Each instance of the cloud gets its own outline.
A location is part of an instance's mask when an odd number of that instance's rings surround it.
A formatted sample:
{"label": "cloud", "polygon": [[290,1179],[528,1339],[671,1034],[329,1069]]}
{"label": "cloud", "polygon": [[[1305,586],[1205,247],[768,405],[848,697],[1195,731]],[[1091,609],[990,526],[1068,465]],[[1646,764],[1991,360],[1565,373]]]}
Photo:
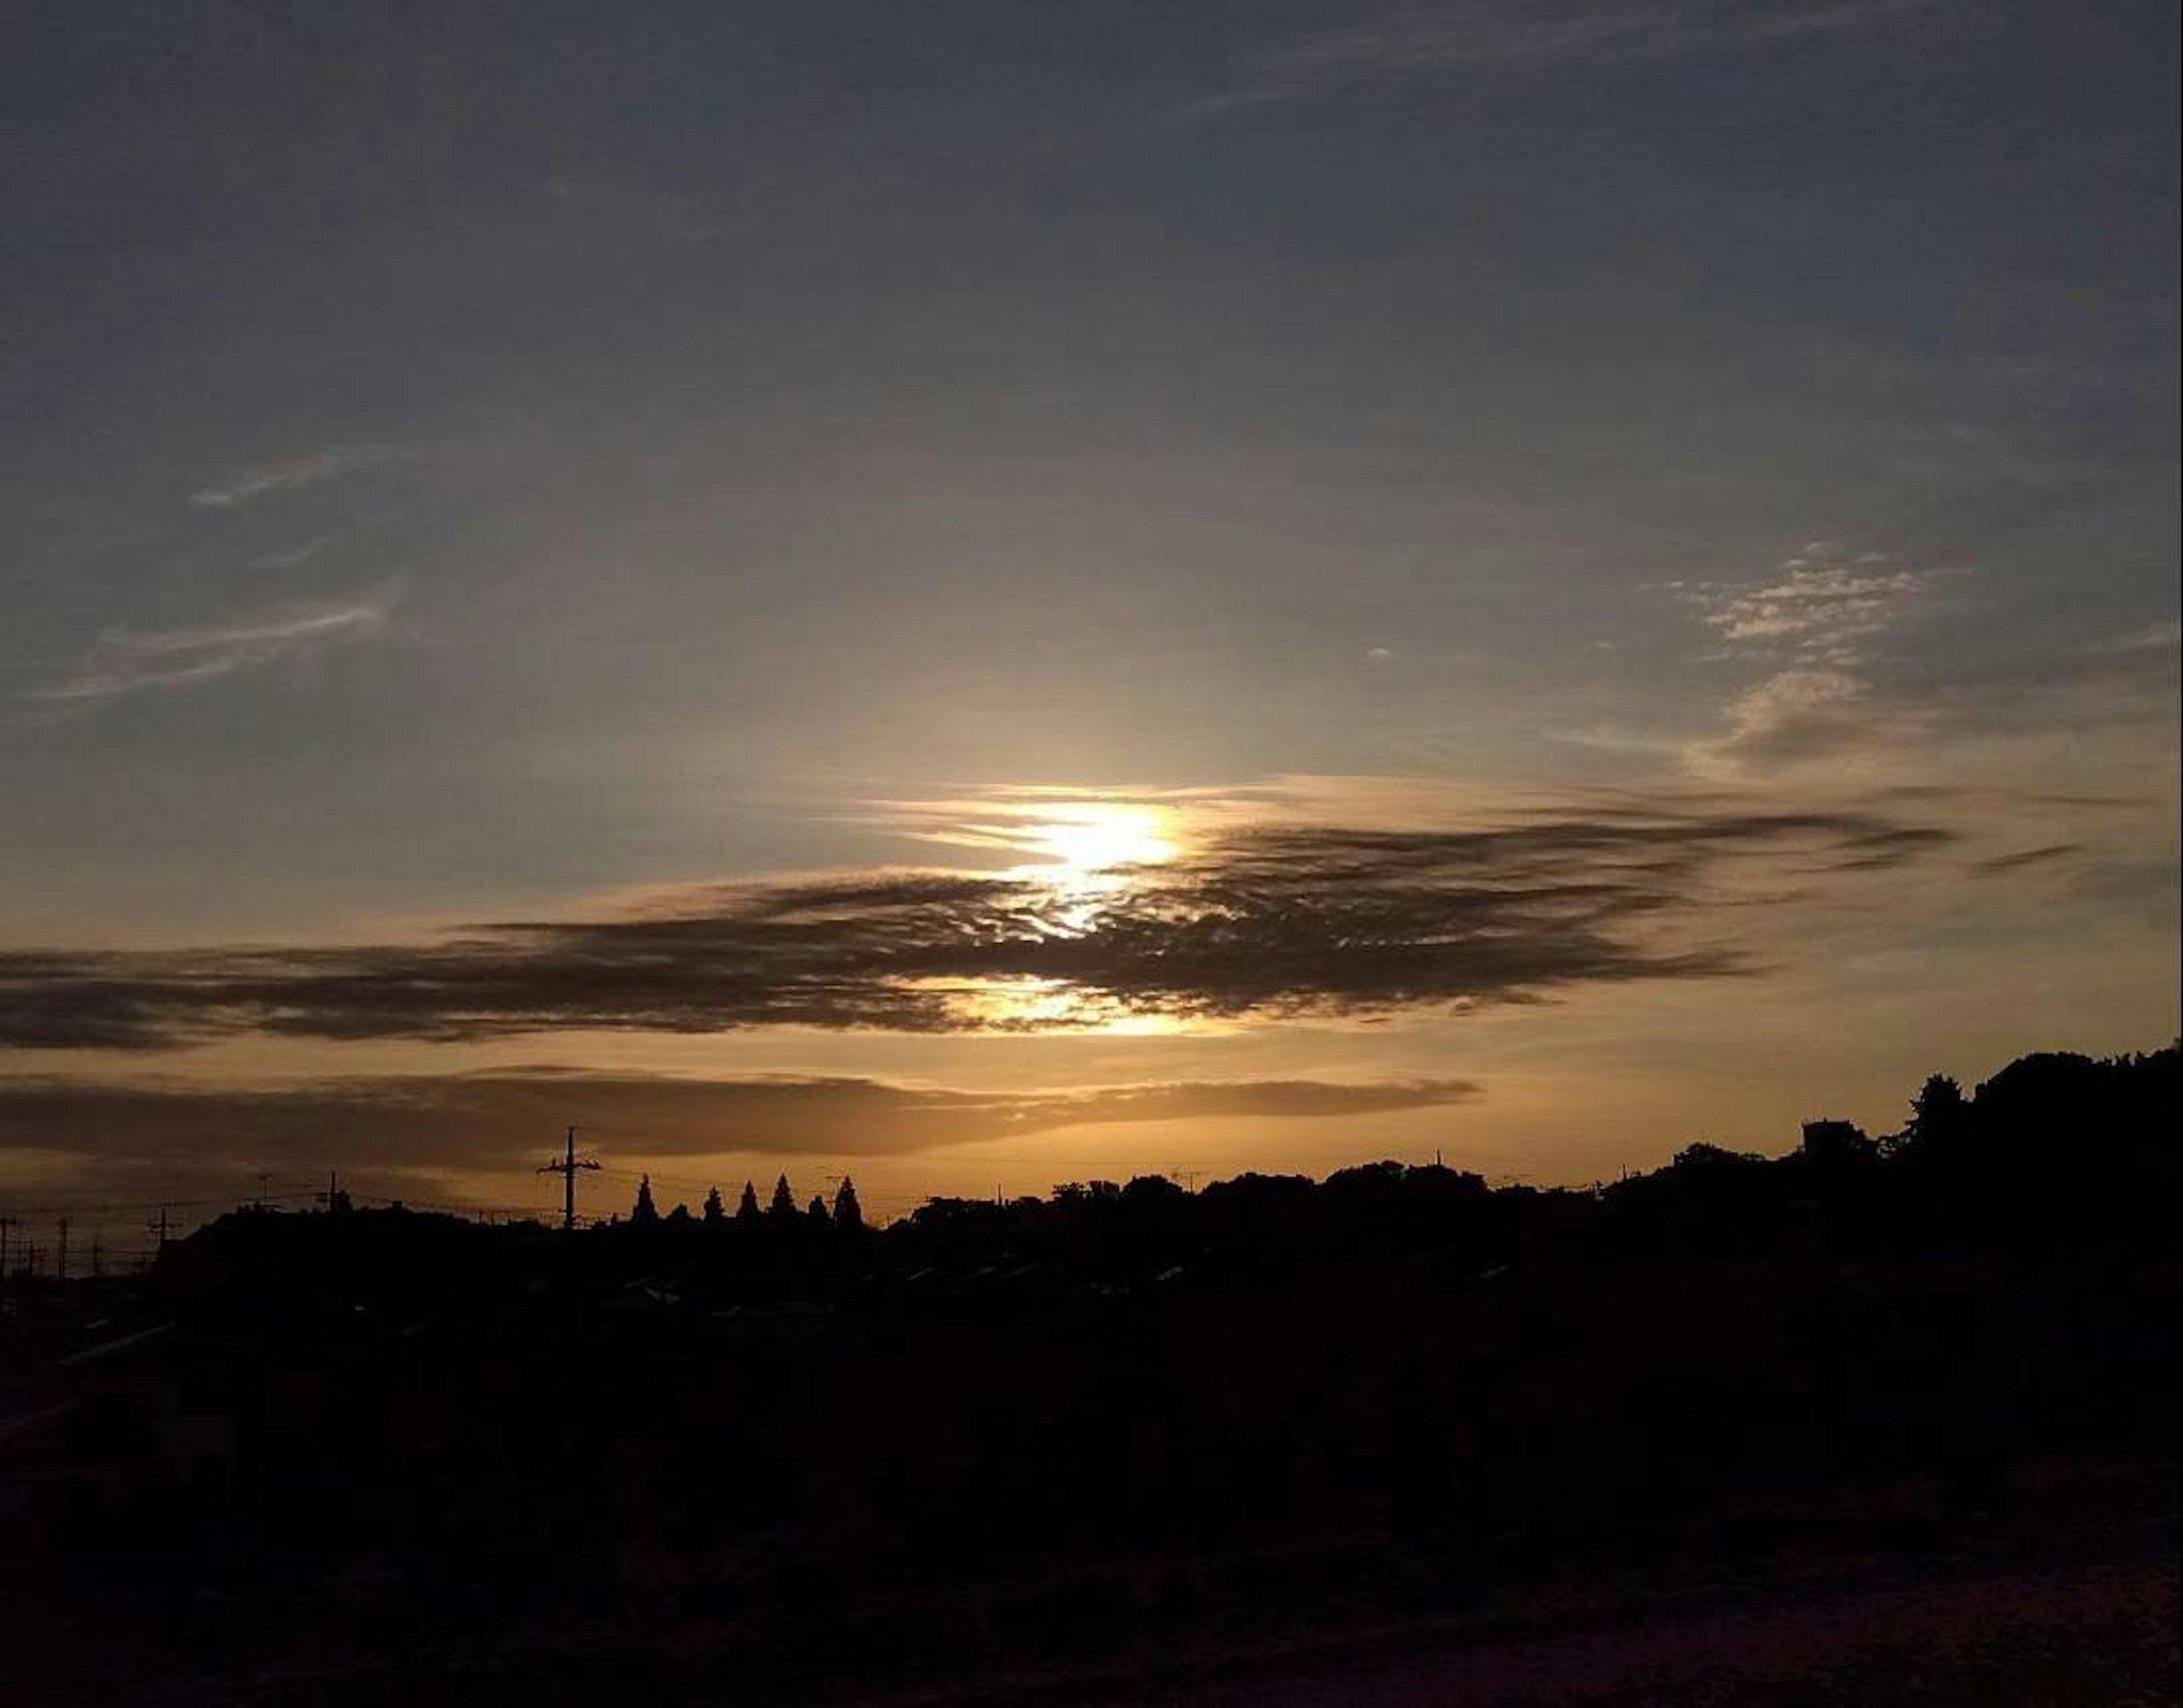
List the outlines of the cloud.
{"label": "cloud", "polygon": [[[1913,670],[1905,658],[1871,643],[1879,637],[1925,615],[1921,601],[1944,570],[1876,570],[1839,576],[1830,568],[1814,577],[1795,574],[1751,590],[1702,587],[1683,592],[1725,644],[1725,656],[1772,666],[1723,704],[1718,731],[1672,743],[1623,736],[1615,743],[1633,751],[1669,751],[1686,771],[1708,778],[1745,778],[1824,764],[1837,787],[1852,775],[1863,789],[1936,774],[2021,789],[2027,776],[2046,772],[2070,792],[2113,787],[2132,773],[2172,772],[2178,663],[2172,637],[2157,625],[2101,644],[1979,657],[1921,645]],[[1604,745],[1614,733],[1578,737]]]}
{"label": "cloud", "polygon": [[1856,811],[1764,812],[1600,798],[1504,815],[1467,830],[1376,830],[1268,825],[1219,832],[1173,860],[1085,883],[1080,874],[887,872],[686,889],[614,917],[496,923],[427,943],[143,952],[24,951],[0,954],[0,1047],[152,1049],[242,1034],[457,1042],[566,1030],[701,1033],[776,1026],[924,1032],[1081,1030],[1152,1015],[1174,1021],[1365,1017],[1526,1002],[1583,985],[1725,976],[1752,970],[1751,954],[1721,934],[1752,915],[1714,904],[1828,871],[1914,860],[1949,833]]}
{"label": "cloud", "polygon": [[1840,762],[1847,756],[1893,749],[1920,735],[1928,720],[1919,710],[1875,700],[1864,677],[1846,670],[1797,665],[1769,676],[1739,694],[1725,709],[1725,732],[1683,744],[1678,753],[1684,769],[1701,776],[1725,778],[1821,761]]}
{"label": "cloud", "polygon": [[1815,542],[1780,565],[1773,579],[1758,583],[1677,582],[1669,587],[1699,611],[1702,619],[1728,647],[1741,650],[1786,651],[1803,663],[1847,669],[1863,662],[1863,644],[1898,623],[1936,580],[1963,572],[1955,569],[1914,568],[1883,554],[1867,552],[1851,556],[1825,542]]}
{"label": "cloud", "polygon": [[2037,847],[2011,852],[1978,861],[1971,867],[1974,874],[1980,876],[2000,876],[2033,866],[2047,865],[2086,852],[2082,843],[2069,843]]}
{"label": "cloud", "polygon": [[1308,98],[1341,86],[1398,78],[1453,77],[1508,69],[1679,58],[1758,48],[1775,42],[1855,32],[1902,15],[1927,9],[1936,0],[1800,0],[1758,4],[1742,0],[1702,8],[1675,3],[1541,3],[1541,0],[1487,0],[1407,10],[1398,16],[1316,35],[1249,64],[1233,87],[1195,103],[1197,116],[1214,116],[1229,109]]}
{"label": "cloud", "polygon": [[287,613],[225,625],[156,631],[109,630],[72,673],[55,682],[31,691],[31,698],[48,702],[96,703],[142,691],[182,687],[269,666],[331,644],[370,637],[384,631],[389,602],[359,598],[342,604],[290,609]]}
{"label": "cloud", "polygon": [[623,1153],[656,1156],[747,1152],[843,1157],[889,1155],[1092,1124],[1210,1119],[1323,1119],[1447,1106],[1478,1095],[1471,1082],[1443,1078],[1351,1082],[1312,1080],[1154,1082],[1067,1090],[992,1093],[901,1084],[864,1078],[773,1076],[701,1079],[555,1067],[462,1074],[374,1077],[267,1087],[81,1082],[59,1078],[0,1078],[0,1152],[57,1151],[103,1165],[304,1171],[354,1166],[367,1156],[378,1169],[480,1169],[526,1166],[570,1121]]}
{"label": "cloud", "polygon": [[298,568],[338,542],[342,537],[338,533],[326,533],[316,536],[291,547],[267,553],[252,560],[252,566],[258,569],[280,570]]}
{"label": "cloud", "polygon": [[414,456],[408,448],[386,443],[364,442],[344,445],[243,467],[190,494],[189,502],[193,508],[223,511],[238,509],[275,492],[314,485]]}
{"label": "cloud", "polygon": [[1914,709],[1876,699],[1870,690],[1871,643],[1914,615],[1935,581],[1965,573],[1954,567],[1918,567],[1878,551],[1849,554],[1828,542],[1814,542],[1776,567],[1771,576],[1756,582],[1675,581],[1660,586],[1694,609],[1730,658],[1748,657],[1774,664],[1775,672],[1741,691],[1725,708],[1725,732],[1680,744],[1683,768],[1702,776],[1725,777],[1898,743],[1923,735],[1929,720]]}
{"label": "cloud", "polygon": [[2167,651],[2175,648],[2183,639],[2183,624],[2174,619],[2169,619],[2133,631],[2092,649],[2097,652],[2125,654]]}

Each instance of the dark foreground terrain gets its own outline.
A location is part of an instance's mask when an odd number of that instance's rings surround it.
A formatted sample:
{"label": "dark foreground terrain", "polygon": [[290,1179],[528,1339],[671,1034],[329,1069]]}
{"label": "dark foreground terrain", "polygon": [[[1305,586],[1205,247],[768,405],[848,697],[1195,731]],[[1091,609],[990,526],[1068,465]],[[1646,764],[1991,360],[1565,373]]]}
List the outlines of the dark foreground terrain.
{"label": "dark foreground terrain", "polygon": [[1453,1171],[1383,1165],[1313,1182],[1249,1177],[1190,1194],[1159,1181],[1086,1185],[1009,1205],[937,1203],[884,1232],[792,1215],[643,1219],[568,1235],[389,1210],[238,1214],[169,1249],[153,1275],[123,1283],[9,1284],[0,1346],[0,1627],[11,1702],[564,1702],[2164,1703],[2177,1700],[2177,1052],[2112,1062],[2030,1057],[1965,1097],[1930,1083],[1907,1132],[1880,1144],[1827,1123],[1778,1161],[1694,1146],[1663,1170],[1594,1193],[1498,1189]]}

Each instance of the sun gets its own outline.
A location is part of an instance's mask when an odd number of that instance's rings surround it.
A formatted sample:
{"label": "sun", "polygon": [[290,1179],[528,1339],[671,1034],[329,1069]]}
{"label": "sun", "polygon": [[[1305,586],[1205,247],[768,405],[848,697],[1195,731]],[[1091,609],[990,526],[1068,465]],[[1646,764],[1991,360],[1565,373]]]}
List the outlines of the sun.
{"label": "sun", "polygon": [[1174,859],[1178,851],[1166,815],[1155,808],[1125,803],[1085,802],[1054,805],[1045,809],[1038,820],[1024,826],[1020,845],[1027,851],[1082,874],[1127,866],[1160,864]]}

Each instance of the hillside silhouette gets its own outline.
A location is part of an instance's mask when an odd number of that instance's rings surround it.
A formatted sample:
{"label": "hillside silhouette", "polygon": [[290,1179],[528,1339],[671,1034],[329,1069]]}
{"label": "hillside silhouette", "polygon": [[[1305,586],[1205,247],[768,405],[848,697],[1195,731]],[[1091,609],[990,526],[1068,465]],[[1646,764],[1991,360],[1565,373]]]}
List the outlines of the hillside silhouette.
{"label": "hillside silhouette", "polygon": [[936,1199],[884,1229],[865,1223],[851,1181],[821,1198],[783,1176],[663,1207],[647,1179],[622,1216],[573,1232],[347,1204],[234,1213],[169,1246],[146,1277],[9,1288],[0,1348],[0,1485],[8,1654],[31,1701],[261,1701],[1350,1700],[1375,1678],[1386,1700],[1697,1700],[1699,1674],[1741,1677],[1731,1700],[1864,1700],[1914,1650],[1933,1701],[2153,1700],[2175,1692],[2180,1049],[2144,1056],[2028,1055],[1969,1092],[1938,1076],[1919,1088],[1896,1134],[1817,1120],[1775,1159],[1694,1142],[1660,1168],[1591,1189],[1492,1186],[1472,1172],[1383,1161],[1313,1179],[1250,1173],[1192,1192],[1162,1177],[1077,1182],[1009,1202]]}

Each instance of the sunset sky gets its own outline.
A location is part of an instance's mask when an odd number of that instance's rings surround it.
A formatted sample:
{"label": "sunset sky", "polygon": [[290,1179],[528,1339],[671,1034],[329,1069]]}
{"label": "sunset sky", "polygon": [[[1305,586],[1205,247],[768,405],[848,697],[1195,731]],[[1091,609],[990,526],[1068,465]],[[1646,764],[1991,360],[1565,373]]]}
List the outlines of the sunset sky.
{"label": "sunset sky", "polygon": [[643,1169],[669,1203],[786,1170],[808,1192],[850,1171],[873,1210],[1098,1177],[1326,1170],[1385,1155],[1554,1183],[1655,1165],[1693,1138],[1778,1152],[1822,1113],[1891,1132],[1927,1072],[1978,1080],[2028,1049],[2152,1049],[2178,1032],[2178,27],[2173,3],[2090,7],[1918,0],[1697,3],[540,4],[519,7],[68,6],[1,34],[0,1213],[309,1187],[335,1166],[365,1193],[543,1209],[558,1186],[535,1172],[570,1121],[607,1166],[586,1205],[619,1210]]}

